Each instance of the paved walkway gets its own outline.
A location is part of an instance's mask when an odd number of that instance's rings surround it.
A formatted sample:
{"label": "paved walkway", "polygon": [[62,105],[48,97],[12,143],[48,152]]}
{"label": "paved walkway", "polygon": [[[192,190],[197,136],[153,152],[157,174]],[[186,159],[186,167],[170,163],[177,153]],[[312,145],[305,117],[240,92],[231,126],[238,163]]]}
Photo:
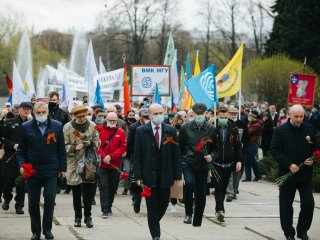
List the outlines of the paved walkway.
{"label": "paved walkway", "polygon": [[[258,182],[246,182],[240,184],[240,193],[237,200],[229,203],[225,203],[226,213],[226,224],[217,223],[214,218],[214,211],[215,201],[212,195],[207,197],[207,203],[205,211],[205,217],[201,228],[195,228],[190,225],[183,224],[184,210],[183,206],[178,206],[178,214],[171,214],[169,205],[166,215],[161,222],[162,235],[161,240],[219,240],[224,239],[229,240],[240,239],[242,240],[285,239],[280,228],[278,202],[278,191],[276,186],[269,182],[265,181]],[[143,202],[140,214],[135,214],[132,209],[130,196],[116,195],[113,211],[113,215],[106,219],[102,219],[100,216],[99,196],[96,196],[97,205],[93,207],[92,213],[93,217],[94,228],[89,229],[84,226],[77,228],[73,227],[74,214],[72,204],[72,195],[58,194],[56,200],[57,204],[54,215],[55,219],[54,225],[52,231],[56,239],[69,240],[74,239],[103,240],[107,239],[126,240],[147,240],[151,239],[148,229],[147,223],[145,202]],[[4,240],[15,239],[15,240],[30,239],[31,235],[30,228],[30,222],[28,214],[20,216],[16,215],[14,211],[14,206],[12,202],[8,211],[4,211],[0,208],[0,240]],[[313,224],[308,234],[312,240],[320,240],[320,229],[318,225],[320,221],[320,194],[316,193],[315,198],[316,206],[314,214]],[[297,194],[294,206],[295,211],[294,218],[294,223],[296,225],[299,208],[299,195]],[[117,190],[120,194],[122,189]]]}

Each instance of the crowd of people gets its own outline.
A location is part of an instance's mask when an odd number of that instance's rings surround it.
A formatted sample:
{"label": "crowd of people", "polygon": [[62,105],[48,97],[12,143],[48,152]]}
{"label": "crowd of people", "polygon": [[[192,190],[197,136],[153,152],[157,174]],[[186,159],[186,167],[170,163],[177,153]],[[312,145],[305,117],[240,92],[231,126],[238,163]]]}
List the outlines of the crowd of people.
{"label": "crowd of people", "polygon": [[[89,106],[85,97],[82,105],[77,105],[69,112],[59,106],[60,99],[58,92],[50,92],[47,99],[25,102],[12,106],[7,102],[1,111],[0,134],[0,200],[4,212],[8,210],[14,197],[16,214],[24,214],[25,193],[28,193],[29,212],[31,220],[32,240],[40,239],[41,231],[47,239],[54,239],[51,229],[56,194],[63,190],[67,194],[72,193],[72,202],[74,210],[74,227],[81,227],[82,219],[88,228],[93,228],[91,206],[95,204],[97,187],[100,194],[101,218],[106,219],[112,215],[112,208],[119,185],[123,186],[123,195],[132,195],[128,204],[132,204],[134,212],[139,215],[143,192],[150,187],[150,195],[146,197],[148,225],[152,239],[160,239],[160,222],[171,202],[171,212],[176,213],[178,200],[185,206],[184,224],[191,224],[195,227],[201,227],[207,194],[213,193],[216,201],[215,212],[217,221],[225,222],[225,202],[236,201],[240,182],[260,181],[261,175],[258,164],[258,149],[262,148],[262,155],[272,155],[279,163],[279,173],[284,174],[290,170],[294,175],[293,180],[280,189],[280,212],[281,226],[287,239],[294,239],[295,231],[292,225],[292,204],[296,190],[300,191],[301,203],[301,211],[297,228],[298,237],[305,240],[309,239],[307,232],[311,225],[314,205],[311,181],[313,161],[309,160],[313,151],[317,149],[320,130],[320,118],[319,105],[304,109],[299,105],[294,105],[290,109],[282,108],[277,111],[276,107],[265,102],[260,104],[252,103],[239,106],[221,103],[216,111],[207,109],[206,105],[199,103],[193,104],[192,109],[172,112],[166,107],[146,102],[133,104],[131,109],[125,113],[120,105],[103,107],[99,105]],[[16,184],[16,179],[27,171],[22,167],[26,162],[32,165],[36,172],[22,185]],[[42,225],[39,207],[42,186],[43,187],[44,209]],[[302,162],[309,167],[299,172],[298,165]],[[178,190],[182,192],[178,197],[172,192]],[[122,173],[128,173],[128,178],[122,178]],[[12,192],[15,186],[15,197]]]}

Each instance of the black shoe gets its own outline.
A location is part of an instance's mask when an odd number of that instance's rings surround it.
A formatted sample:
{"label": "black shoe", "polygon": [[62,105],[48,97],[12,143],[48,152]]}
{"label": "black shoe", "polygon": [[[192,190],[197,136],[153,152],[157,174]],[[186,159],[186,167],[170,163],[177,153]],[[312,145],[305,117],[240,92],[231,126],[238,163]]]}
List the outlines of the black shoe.
{"label": "black shoe", "polygon": [[9,203],[5,201],[4,201],[2,205],[2,209],[7,211],[9,208]]}
{"label": "black shoe", "polygon": [[183,222],[186,224],[191,224],[191,223],[192,219],[191,221],[192,217],[188,215],[186,215]]}
{"label": "black shoe", "polygon": [[243,180],[241,181],[243,182],[251,182],[251,180],[245,179]]}
{"label": "black shoe", "polygon": [[302,233],[304,234],[299,234],[296,236],[300,239],[305,240],[310,240],[310,239],[306,233]]}
{"label": "black shoe", "polygon": [[69,194],[71,190],[70,188],[70,190],[68,189],[64,191],[63,194]]}
{"label": "black shoe", "polygon": [[288,240],[295,240],[294,236],[289,236],[285,239]]}
{"label": "black shoe", "polygon": [[16,214],[20,215],[24,214],[24,212],[22,208],[16,208]]}
{"label": "black shoe", "polygon": [[122,195],[127,195],[128,193],[128,189],[125,188],[122,193]]}
{"label": "black shoe", "polygon": [[88,228],[92,228],[93,227],[92,218],[90,217],[86,217],[84,221],[87,227]]}
{"label": "black shoe", "polygon": [[112,216],[113,214],[111,208],[107,210],[108,216]]}
{"label": "black shoe", "polygon": [[256,178],[252,181],[259,181],[261,178],[261,176],[257,176],[259,177],[254,177]]}
{"label": "black shoe", "polygon": [[46,239],[54,239],[54,235],[50,232],[46,232],[45,234],[44,232],[45,238]]}
{"label": "black shoe", "polygon": [[232,202],[233,198],[230,196],[228,196],[226,200],[226,202]]}
{"label": "black shoe", "polygon": [[31,240],[40,240],[40,234],[36,234],[38,233],[34,234],[33,235],[31,238]]}
{"label": "black shoe", "polygon": [[153,240],[160,240],[160,237],[153,237]]}
{"label": "black shoe", "polygon": [[134,211],[135,213],[139,213],[140,211],[140,205],[138,204],[134,204]]}
{"label": "black shoe", "polygon": [[74,227],[81,227],[81,218],[75,218],[74,225]]}

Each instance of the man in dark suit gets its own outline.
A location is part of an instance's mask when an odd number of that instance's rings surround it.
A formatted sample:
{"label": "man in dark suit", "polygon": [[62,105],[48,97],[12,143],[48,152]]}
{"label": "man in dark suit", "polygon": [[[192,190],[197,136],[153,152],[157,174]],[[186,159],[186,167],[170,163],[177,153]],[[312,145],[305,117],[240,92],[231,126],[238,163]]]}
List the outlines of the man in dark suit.
{"label": "man in dark suit", "polygon": [[136,132],[134,148],[134,160],[133,169],[138,186],[142,183],[146,186],[151,188],[151,196],[146,199],[148,218],[148,224],[151,235],[154,240],[160,240],[160,220],[164,215],[168,205],[170,196],[170,187],[174,184],[182,185],[181,176],[182,178],[180,158],[180,152],[175,128],[163,123],[163,109],[161,105],[157,104],[151,104],[149,110],[150,122],[136,129]]}
{"label": "man in dark suit", "polygon": [[[314,206],[314,199],[312,193],[312,188],[313,162],[310,158],[318,146],[315,133],[315,130],[311,124],[303,122],[304,114],[304,108],[300,105],[293,105],[290,110],[290,118],[287,123],[279,126],[275,130],[272,140],[270,152],[279,164],[279,177],[285,174],[289,171],[293,174],[291,179],[286,181],[281,187],[279,196],[280,206],[280,220],[282,229],[287,240],[293,240],[295,235],[295,229],[293,226],[293,209],[292,205],[295,197],[296,190],[300,192],[301,209],[296,230],[298,238],[305,240],[309,240],[307,233],[311,225],[313,216]],[[300,163],[304,163],[303,168],[299,168]]]}
{"label": "man in dark suit", "polygon": [[[18,113],[19,111],[19,116],[15,118],[7,120],[5,125],[3,137],[4,137],[4,146],[5,154],[2,163],[3,189],[3,196],[5,201],[2,206],[3,210],[9,210],[9,204],[13,197],[12,190],[15,185],[15,181],[19,174],[19,170],[16,157],[16,151],[19,145],[22,133],[21,134],[22,129],[21,126],[27,119],[31,111],[31,104],[27,102],[22,102],[19,106]],[[17,214],[24,214],[23,208],[24,206],[25,193],[23,184],[16,186],[16,191],[15,202],[16,200],[15,208]]]}
{"label": "man in dark suit", "polygon": [[21,140],[17,152],[17,161],[20,168],[20,173],[23,174],[25,170],[20,166],[24,163],[28,163],[32,165],[36,172],[27,182],[28,187],[29,207],[29,212],[31,220],[31,228],[33,235],[31,240],[36,240],[40,239],[41,229],[41,221],[39,205],[42,185],[44,189],[43,193],[44,197],[44,203],[43,224],[42,229],[45,239],[54,239],[52,232],[51,234],[53,215],[54,205],[56,194],[57,176],[64,176],[66,171],[66,151],[64,142],[63,127],[61,123],[55,120],[48,118],[48,105],[42,102],[37,102],[34,107],[34,119],[23,124]]}
{"label": "man in dark suit", "polygon": [[[140,120],[131,125],[129,130],[127,142],[127,154],[130,159],[131,163],[131,167],[133,163],[134,144],[136,129],[139,127],[149,122],[150,121],[149,117],[149,113],[147,108],[144,108],[140,109],[139,114]],[[131,184],[130,188],[132,196],[133,202],[133,206],[135,214],[140,212],[141,198],[141,190],[142,190],[140,186],[137,186],[136,182],[134,182],[134,174],[131,173],[134,171],[130,171]]]}

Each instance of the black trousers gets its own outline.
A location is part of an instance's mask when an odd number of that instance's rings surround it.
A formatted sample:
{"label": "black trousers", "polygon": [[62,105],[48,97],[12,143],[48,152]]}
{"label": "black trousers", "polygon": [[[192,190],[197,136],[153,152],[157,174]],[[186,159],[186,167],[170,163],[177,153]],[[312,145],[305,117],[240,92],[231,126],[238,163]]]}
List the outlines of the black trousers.
{"label": "black trousers", "polygon": [[83,198],[84,210],[84,214],[85,218],[91,216],[91,206],[95,183],[83,183],[82,184],[71,186],[72,190],[73,200],[73,205],[75,213],[75,218],[82,218],[82,217],[81,195]]}
{"label": "black trousers", "polygon": [[[13,193],[12,195],[13,188],[15,185],[15,178],[11,178],[5,177],[3,179],[3,197],[5,201],[5,202],[10,203],[10,202],[13,198]],[[24,187],[24,183],[19,186],[16,186],[16,195],[14,199],[16,203],[15,206],[16,210],[18,208],[22,208],[24,207],[25,193]]]}
{"label": "black trousers", "polygon": [[104,212],[108,212],[111,210],[115,195],[118,185],[117,187],[119,176],[118,172],[115,168],[111,170],[103,168],[99,168],[99,183],[100,197],[101,211]]}
{"label": "black trousers", "polygon": [[161,233],[160,228],[160,221],[164,215],[167,209],[169,203],[170,193],[170,188],[165,188],[155,187],[157,188],[152,188],[150,197],[146,198],[147,212],[148,224],[150,233],[151,233],[152,238],[156,237],[160,237]]}
{"label": "black trousers", "polygon": [[187,216],[192,216],[193,210],[193,192],[195,196],[195,205],[193,221],[193,226],[201,226],[202,222],[203,213],[205,208],[206,202],[207,179],[208,174],[208,170],[196,171],[190,167],[183,163],[182,167],[182,171],[184,176],[185,184],[185,189],[184,187],[185,192],[184,196],[185,206],[185,212]]}
{"label": "black trousers", "polygon": [[213,180],[215,188],[215,197],[216,205],[215,210],[216,212],[221,211],[225,212],[224,205],[224,203],[226,192],[227,187],[229,183],[230,178],[232,171],[232,167],[223,168],[219,166],[214,165],[214,167],[218,173],[220,177],[220,181],[218,182],[215,177],[210,178]]}
{"label": "black trousers", "polygon": [[315,205],[313,196],[312,191],[312,182],[301,182],[297,183],[291,180],[284,183],[284,184],[280,189],[279,201],[280,203],[280,220],[282,229],[286,237],[295,235],[295,230],[293,226],[293,205],[292,207],[295,195],[297,189],[300,195],[300,211],[296,230],[298,235],[303,233],[307,233],[311,225],[313,216],[314,209],[314,205]]}
{"label": "black trousers", "polygon": [[39,204],[40,200],[41,192],[41,188],[44,187],[44,193],[43,191],[44,201],[44,206],[42,226],[43,233],[51,231],[52,227],[53,216],[56,193],[57,177],[39,178],[31,177],[27,182],[28,188],[29,210],[31,221],[31,229],[33,234],[41,234],[41,221]]}

